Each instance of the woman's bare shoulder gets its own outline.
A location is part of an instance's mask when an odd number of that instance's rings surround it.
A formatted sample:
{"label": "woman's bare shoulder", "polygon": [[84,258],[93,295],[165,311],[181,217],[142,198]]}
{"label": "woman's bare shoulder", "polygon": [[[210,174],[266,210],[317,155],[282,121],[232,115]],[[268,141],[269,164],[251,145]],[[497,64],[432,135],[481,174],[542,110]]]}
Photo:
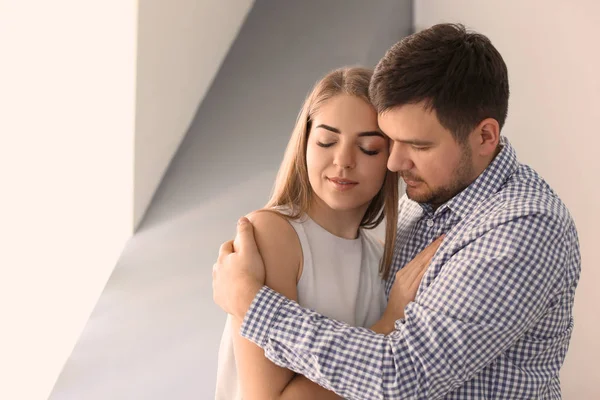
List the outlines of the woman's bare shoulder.
{"label": "woman's bare shoulder", "polygon": [[298,235],[290,223],[287,217],[276,211],[263,209],[255,211],[246,216],[253,223],[255,238],[260,252],[263,257],[268,274],[270,269],[277,268],[291,268],[297,275],[302,259],[302,251]]}

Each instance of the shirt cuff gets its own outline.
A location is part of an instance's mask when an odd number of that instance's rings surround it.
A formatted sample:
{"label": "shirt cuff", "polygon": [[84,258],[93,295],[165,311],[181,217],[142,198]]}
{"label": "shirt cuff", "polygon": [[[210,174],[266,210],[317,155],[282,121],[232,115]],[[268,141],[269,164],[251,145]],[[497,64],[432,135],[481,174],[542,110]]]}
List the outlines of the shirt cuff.
{"label": "shirt cuff", "polygon": [[241,336],[253,342],[260,347],[264,347],[267,343],[269,331],[280,308],[286,300],[286,297],[266,286],[263,286],[254,299],[244,318],[241,328]]}

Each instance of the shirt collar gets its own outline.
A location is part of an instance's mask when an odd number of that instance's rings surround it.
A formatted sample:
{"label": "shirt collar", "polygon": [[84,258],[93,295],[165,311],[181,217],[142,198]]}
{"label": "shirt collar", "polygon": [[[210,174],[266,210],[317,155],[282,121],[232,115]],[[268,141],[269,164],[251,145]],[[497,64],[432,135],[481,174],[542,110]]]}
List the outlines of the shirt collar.
{"label": "shirt collar", "polygon": [[[461,219],[470,214],[477,205],[498,191],[501,187],[516,170],[518,166],[515,150],[506,137],[501,136],[500,141],[502,149],[486,169],[479,175],[477,179],[466,188],[437,209],[435,214],[441,213],[448,209],[457,215]],[[418,204],[422,207],[425,214],[432,214],[432,207],[428,204]]]}

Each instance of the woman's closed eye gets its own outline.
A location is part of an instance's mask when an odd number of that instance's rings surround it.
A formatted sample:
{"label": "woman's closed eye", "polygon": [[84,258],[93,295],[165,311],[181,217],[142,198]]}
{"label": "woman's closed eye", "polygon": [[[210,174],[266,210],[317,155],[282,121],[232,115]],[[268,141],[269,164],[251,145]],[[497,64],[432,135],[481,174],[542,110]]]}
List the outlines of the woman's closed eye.
{"label": "woman's closed eye", "polygon": [[[380,153],[380,150],[372,150],[359,146],[359,148],[364,154],[372,156],[376,155]],[[321,147],[326,148],[333,146],[336,142],[328,142],[324,143],[324,142],[317,141],[316,144]]]}
{"label": "woman's closed eye", "polygon": [[360,139],[357,144],[360,150],[365,154],[370,156],[374,156],[378,154],[387,149],[389,142],[383,138],[378,136],[368,136]]}
{"label": "woman's closed eye", "polygon": [[359,147],[362,152],[367,155],[373,156],[379,154],[380,152],[380,150],[369,150],[362,147]]}
{"label": "woman's closed eye", "polygon": [[325,143],[318,141],[316,142],[318,146],[323,147],[325,148],[330,147],[334,144],[335,144],[335,142],[331,142]]}

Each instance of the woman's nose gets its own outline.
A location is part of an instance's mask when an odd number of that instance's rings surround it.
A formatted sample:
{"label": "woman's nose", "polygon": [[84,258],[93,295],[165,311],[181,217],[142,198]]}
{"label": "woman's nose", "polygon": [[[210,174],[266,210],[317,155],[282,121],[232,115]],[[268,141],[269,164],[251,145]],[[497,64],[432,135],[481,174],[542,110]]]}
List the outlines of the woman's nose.
{"label": "woman's nose", "polygon": [[334,165],[335,165],[343,169],[354,168],[355,164],[355,158],[353,153],[351,149],[345,148],[344,146],[340,146],[340,149],[336,153],[334,161]]}

